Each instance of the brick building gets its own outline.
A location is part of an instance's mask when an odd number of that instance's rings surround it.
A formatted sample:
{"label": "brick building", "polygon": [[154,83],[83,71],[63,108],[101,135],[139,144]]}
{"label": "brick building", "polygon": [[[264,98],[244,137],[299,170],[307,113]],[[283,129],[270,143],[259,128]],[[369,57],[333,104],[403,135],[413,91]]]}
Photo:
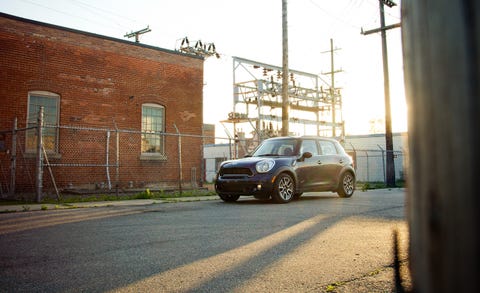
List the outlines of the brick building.
{"label": "brick building", "polygon": [[[53,171],[47,173],[44,167],[43,182],[45,188],[51,187],[53,179],[60,188],[86,188],[117,185],[123,188],[144,188],[150,186],[168,187],[178,185],[180,165],[183,170],[182,181],[194,184],[199,183],[202,160],[201,142],[194,137],[202,135],[203,107],[203,58],[160,48],[24,19],[0,13],[0,175],[1,190],[4,194],[14,183],[16,191],[31,191],[34,186],[36,147],[35,130],[17,131],[16,136],[16,150],[12,150],[13,128],[15,117],[18,130],[36,125],[39,106],[44,106],[45,112],[44,147]],[[180,149],[178,136],[174,136],[178,132],[191,135],[183,138]],[[11,162],[14,155],[17,162],[13,172]]]}

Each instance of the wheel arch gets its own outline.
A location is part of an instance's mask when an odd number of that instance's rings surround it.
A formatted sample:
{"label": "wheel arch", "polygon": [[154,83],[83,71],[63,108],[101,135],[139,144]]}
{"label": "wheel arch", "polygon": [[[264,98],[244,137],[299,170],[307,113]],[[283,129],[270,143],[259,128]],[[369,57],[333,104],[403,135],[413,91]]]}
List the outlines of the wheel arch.
{"label": "wheel arch", "polygon": [[272,178],[272,184],[273,184],[278,176],[283,173],[286,173],[291,176],[294,181],[295,186],[295,190],[298,191],[298,179],[296,174],[294,170],[290,168],[286,167],[281,167],[276,171],[274,176]]}
{"label": "wheel arch", "polygon": [[356,173],[353,167],[349,166],[345,166],[340,172],[338,175],[337,180],[337,184],[340,184],[342,176],[347,172],[350,172],[353,176],[356,183]]}

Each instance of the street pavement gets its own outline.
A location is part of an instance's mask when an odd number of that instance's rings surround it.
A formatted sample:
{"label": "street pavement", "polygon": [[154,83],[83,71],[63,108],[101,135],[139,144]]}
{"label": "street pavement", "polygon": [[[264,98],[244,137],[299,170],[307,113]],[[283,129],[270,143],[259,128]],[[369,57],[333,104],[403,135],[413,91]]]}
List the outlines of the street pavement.
{"label": "street pavement", "polygon": [[232,204],[223,203],[215,196],[193,198],[76,203],[71,206],[44,205],[40,204],[0,207],[7,212],[0,215],[0,292],[22,291],[31,292],[45,291],[52,292],[244,292],[393,292],[392,247],[392,230],[398,231],[400,239],[400,258],[406,287],[411,286],[407,268],[408,260],[408,231],[404,216],[405,191],[401,189],[364,191],[357,191],[351,199],[342,199],[331,193],[308,193],[299,200],[285,205],[279,205],[247,198]]}

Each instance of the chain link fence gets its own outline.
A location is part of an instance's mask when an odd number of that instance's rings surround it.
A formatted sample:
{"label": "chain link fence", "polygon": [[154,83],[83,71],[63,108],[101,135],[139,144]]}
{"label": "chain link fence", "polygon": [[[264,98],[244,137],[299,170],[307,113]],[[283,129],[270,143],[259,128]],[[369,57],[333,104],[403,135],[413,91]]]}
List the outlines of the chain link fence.
{"label": "chain link fence", "polygon": [[[145,189],[158,190],[172,190],[193,189],[203,187],[205,183],[213,182],[220,163],[225,160],[242,157],[253,150],[259,142],[252,139],[248,140],[184,134],[178,128],[176,133],[148,133],[132,130],[109,128],[91,128],[76,126],[43,126],[43,147],[39,157],[37,145],[38,128],[34,126],[29,128],[17,129],[15,125],[11,130],[0,131],[0,198],[20,198],[31,199],[36,195],[38,201],[41,196],[53,196],[63,193],[79,194],[96,192],[101,193],[128,193],[144,191]],[[354,159],[358,182],[386,182],[386,151],[382,149],[355,149],[351,143],[346,150]],[[405,180],[405,156],[403,151],[394,151],[394,159],[396,180]],[[155,136],[155,148],[150,144]]]}
{"label": "chain link fence", "polygon": [[[357,181],[360,182],[377,182],[386,183],[386,157],[387,151],[380,149],[365,149],[367,150],[359,149],[346,149],[347,153],[354,159]],[[396,181],[404,181],[406,176],[405,171],[405,157],[403,151],[393,151],[395,170],[395,177]]]}
{"label": "chain link fence", "polygon": [[[373,182],[386,183],[386,150],[380,148],[376,149],[351,149],[352,144],[349,144],[349,148],[344,149],[353,158],[358,182]],[[222,144],[208,145],[204,146],[204,154],[206,170],[205,177],[208,182],[213,181],[222,161],[237,157],[242,157],[243,149],[248,148],[249,144],[255,145],[259,142],[247,142],[246,147],[242,147],[242,142],[235,144],[234,141],[226,142]],[[395,176],[396,181],[403,181],[407,178],[405,172],[406,166],[406,159],[404,151],[393,151],[394,156]]]}
{"label": "chain link fence", "polygon": [[203,185],[204,172],[203,151],[204,137],[179,133],[158,133],[116,129],[90,128],[75,126],[43,126],[41,152],[36,147],[38,126],[29,128],[0,131],[0,198],[18,198],[31,199],[35,197],[39,202],[43,196],[57,196],[61,193],[79,194],[96,192],[101,193],[127,193],[143,191],[147,189],[156,190],[169,190],[196,189]]}

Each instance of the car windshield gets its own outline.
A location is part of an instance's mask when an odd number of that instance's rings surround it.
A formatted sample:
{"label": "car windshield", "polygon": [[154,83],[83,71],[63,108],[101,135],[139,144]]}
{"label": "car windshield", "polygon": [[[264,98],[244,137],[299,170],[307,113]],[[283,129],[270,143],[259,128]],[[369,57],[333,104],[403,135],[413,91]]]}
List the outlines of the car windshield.
{"label": "car windshield", "polygon": [[273,140],[267,140],[263,141],[261,145],[256,149],[252,156],[291,156],[295,155],[296,146],[298,141],[294,139],[275,139]]}

